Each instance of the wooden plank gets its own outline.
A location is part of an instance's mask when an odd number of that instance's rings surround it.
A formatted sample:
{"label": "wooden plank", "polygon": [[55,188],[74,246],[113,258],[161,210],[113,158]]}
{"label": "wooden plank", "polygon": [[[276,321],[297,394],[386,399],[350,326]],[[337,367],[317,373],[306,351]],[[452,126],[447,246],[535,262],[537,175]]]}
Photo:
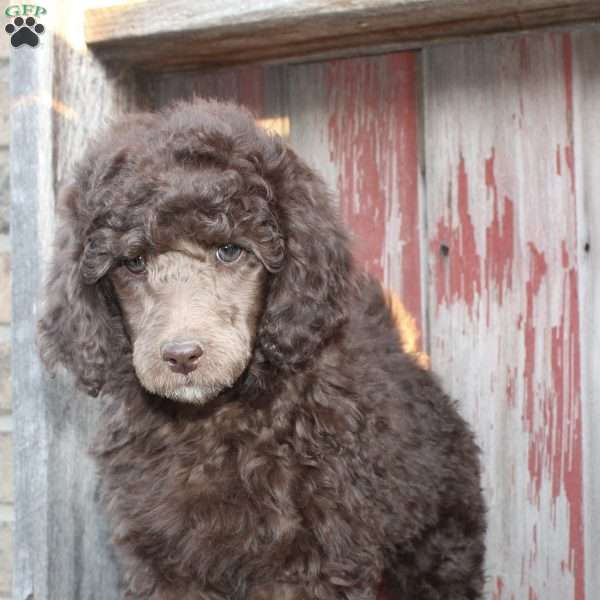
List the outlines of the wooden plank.
{"label": "wooden plank", "polygon": [[419,186],[418,115],[418,54],[406,52],[379,57],[350,59],[290,66],[286,70],[289,81],[287,112],[290,123],[290,144],[309,164],[323,175],[339,201],[341,214],[353,235],[354,253],[361,266],[380,279],[398,298],[403,331],[409,350],[422,351],[426,337],[421,275],[422,242],[421,209],[422,205]]}
{"label": "wooden plank", "polygon": [[476,429],[483,449],[485,486],[489,506],[488,573],[493,600],[523,599],[584,600],[584,564],[581,363],[580,344],[582,327],[579,306],[579,243],[573,119],[572,39],[569,34],[539,34],[520,39],[486,40],[425,51],[425,111],[430,283],[431,363]]}
{"label": "wooden plank", "polygon": [[264,124],[281,123],[291,145],[310,165],[321,173],[339,200],[341,213],[352,232],[356,259],[401,298],[403,322],[409,348],[421,350],[424,324],[421,282],[422,239],[417,130],[418,122],[417,98],[418,92],[417,55],[412,52],[377,57],[288,66],[252,67],[197,74],[168,74],[155,79],[153,96],[158,107],[178,97],[190,97],[199,94],[237,101],[250,107]]}
{"label": "wooden plank", "polygon": [[102,512],[97,503],[97,485],[94,466],[87,452],[100,404],[75,393],[67,378],[62,375],[51,381],[40,365],[35,340],[38,295],[46,261],[50,254],[54,219],[54,201],[57,182],[66,176],[69,164],[79,156],[90,132],[100,125],[106,116],[131,106],[130,77],[125,73],[109,73],[86,48],[83,42],[83,15],[80,3],[64,1],[49,7],[44,20],[46,31],[42,44],[35,48],[21,47],[11,55],[11,235],[13,272],[12,383],[16,493],[15,512],[15,575],[13,596],[15,600],[85,598],[96,600],[112,600],[118,596],[118,575],[107,540],[107,532]]}
{"label": "wooden plank", "polygon": [[595,0],[427,0],[382,0],[353,2],[321,0],[265,0],[249,3],[227,0],[217,3],[205,1],[192,3],[181,0],[149,0],[141,3],[127,3],[106,8],[89,9],[86,14],[86,40],[103,59],[127,62],[151,68],[180,65],[231,65],[240,63],[289,59],[327,52],[343,52],[359,47],[386,46],[390,44],[415,46],[440,39],[577,22],[600,17],[600,4]]}
{"label": "wooden plank", "polygon": [[326,77],[329,152],[338,174],[337,188],[343,216],[354,235],[355,255],[364,268],[377,277],[400,297],[408,316],[416,321],[404,333],[418,336],[411,344],[420,349],[424,322],[421,289],[421,208],[418,185],[419,173],[418,161],[417,58],[416,53],[399,53],[380,57],[333,61],[327,64]]}
{"label": "wooden plank", "polygon": [[600,537],[598,533],[597,517],[600,513],[600,473],[597,466],[600,455],[600,404],[598,400],[600,396],[600,333],[600,237],[600,172],[597,165],[597,158],[600,154],[600,72],[597,65],[600,52],[600,30],[575,33],[573,37],[574,77],[574,104],[575,148],[578,198],[579,230],[579,274],[582,332],[581,342],[582,354],[582,412],[583,424],[584,502],[586,521],[584,542],[586,551],[585,571],[586,575],[586,598],[592,599],[600,596],[600,571],[597,564],[597,558],[600,554]]}

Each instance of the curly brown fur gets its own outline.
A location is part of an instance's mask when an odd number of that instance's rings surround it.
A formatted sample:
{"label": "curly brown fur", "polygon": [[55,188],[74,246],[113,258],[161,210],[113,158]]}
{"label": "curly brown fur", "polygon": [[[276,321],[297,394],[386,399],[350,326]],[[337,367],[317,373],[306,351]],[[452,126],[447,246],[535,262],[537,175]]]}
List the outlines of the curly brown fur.
{"label": "curly brown fur", "polygon": [[[61,194],[55,254],[47,284],[45,313],[40,322],[40,353],[49,368],[61,362],[74,374],[77,384],[92,395],[100,394],[104,409],[95,451],[114,533],[127,573],[127,597],[151,600],[301,600],[373,600],[383,575],[391,597],[407,600],[472,600],[481,598],[485,524],[477,449],[471,432],[431,375],[404,353],[380,286],[355,268],[346,237],[323,183],[279,138],[256,127],[250,114],[232,105],[198,100],[176,105],[160,113],[128,116],[94,141],[76,170],[74,182]],[[171,373],[159,357],[163,342],[189,334],[207,346],[194,375]],[[243,247],[247,262],[228,269],[214,261],[215,249],[230,242]],[[146,256],[148,272],[134,276],[124,271],[124,260]],[[177,399],[178,377],[194,379],[189,397]]]}

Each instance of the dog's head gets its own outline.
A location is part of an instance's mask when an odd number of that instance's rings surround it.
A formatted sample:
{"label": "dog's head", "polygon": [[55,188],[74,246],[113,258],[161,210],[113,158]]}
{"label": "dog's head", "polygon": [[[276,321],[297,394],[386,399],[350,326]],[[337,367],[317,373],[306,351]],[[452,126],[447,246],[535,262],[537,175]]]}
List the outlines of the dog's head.
{"label": "dog's head", "polygon": [[119,372],[133,368],[140,383],[150,392],[176,400],[203,403],[237,382],[257,358],[282,372],[302,368],[345,320],[346,292],[351,278],[352,264],[348,245],[323,182],[276,136],[257,128],[250,114],[232,105],[197,100],[191,103],[181,103],[161,113],[130,116],[114,125],[92,144],[75,172],[75,180],[59,194],[56,244],[45,292],[45,311],[38,327],[41,356],[49,368],[60,362],[72,371],[79,385],[94,396]]}

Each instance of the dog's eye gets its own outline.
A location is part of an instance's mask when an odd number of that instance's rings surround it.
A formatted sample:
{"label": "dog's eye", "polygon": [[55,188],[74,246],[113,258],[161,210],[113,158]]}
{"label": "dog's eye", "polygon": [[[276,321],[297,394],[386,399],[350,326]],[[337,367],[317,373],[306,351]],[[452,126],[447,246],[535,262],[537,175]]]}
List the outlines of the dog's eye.
{"label": "dog's eye", "polygon": [[129,271],[135,274],[139,274],[143,273],[146,269],[146,262],[144,256],[139,256],[132,259],[124,259],[123,263]]}
{"label": "dog's eye", "polygon": [[217,257],[221,262],[226,263],[232,263],[239,259],[243,251],[243,250],[240,246],[233,244],[227,244],[218,248],[216,253]]}

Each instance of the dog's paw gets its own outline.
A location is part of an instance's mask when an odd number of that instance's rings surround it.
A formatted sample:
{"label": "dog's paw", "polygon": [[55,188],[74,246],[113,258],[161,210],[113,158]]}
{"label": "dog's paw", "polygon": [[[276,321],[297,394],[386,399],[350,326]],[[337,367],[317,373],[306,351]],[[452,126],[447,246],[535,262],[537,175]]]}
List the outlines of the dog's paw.
{"label": "dog's paw", "polygon": [[43,25],[36,22],[34,18],[30,16],[25,20],[19,16],[13,20],[13,22],[6,25],[5,30],[11,37],[11,45],[16,48],[24,44],[34,47],[38,45],[39,41],[39,35],[44,33],[45,29]]}

